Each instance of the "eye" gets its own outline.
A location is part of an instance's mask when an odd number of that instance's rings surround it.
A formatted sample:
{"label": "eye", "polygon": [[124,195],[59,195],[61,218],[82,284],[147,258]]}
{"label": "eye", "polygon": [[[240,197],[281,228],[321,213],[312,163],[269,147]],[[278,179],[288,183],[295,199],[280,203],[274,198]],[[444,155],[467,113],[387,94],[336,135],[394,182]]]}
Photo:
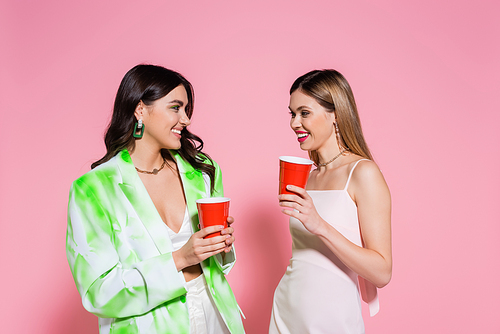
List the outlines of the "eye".
{"label": "eye", "polygon": [[294,112],[290,111],[289,113],[291,116],[291,118],[295,118],[295,116],[296,116]]}
{"label": "eye", "polygon": [[176,111],[176,112],[180,110],[180,106],[178,105],[174,105],[169,108],[172,109]]}
{"label": "eye", "polygon": [[301,113],[301,117],[306,117],[311,113],[307,111],[306,111],[302,111]]}

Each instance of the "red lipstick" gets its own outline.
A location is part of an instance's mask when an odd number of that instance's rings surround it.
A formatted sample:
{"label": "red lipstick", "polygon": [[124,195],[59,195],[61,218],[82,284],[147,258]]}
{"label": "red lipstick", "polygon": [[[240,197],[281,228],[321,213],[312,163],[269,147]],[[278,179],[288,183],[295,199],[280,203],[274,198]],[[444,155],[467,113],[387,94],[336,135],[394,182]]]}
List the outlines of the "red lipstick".
{"label": "red lipstick", "polygon": [[297,137],[297,140],[301,143],[305,141],[309,136],[308,132],[302,131],[295,131],[297,135],[302,134],[306,134],[305,136]]}

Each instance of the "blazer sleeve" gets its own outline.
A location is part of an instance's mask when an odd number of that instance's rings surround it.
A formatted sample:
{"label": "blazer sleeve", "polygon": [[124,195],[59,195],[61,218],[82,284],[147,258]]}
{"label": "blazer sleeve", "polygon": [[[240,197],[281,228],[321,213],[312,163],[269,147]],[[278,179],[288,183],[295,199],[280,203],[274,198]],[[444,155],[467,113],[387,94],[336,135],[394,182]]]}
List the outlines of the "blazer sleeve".
{"label": "blazer sleeve", "polygon": [[[236,259],[235,249],[233,244],[232,250],[224,255],[224,260],[221,253],[214,256],[218,268],[226,275],[230,272],[233,267],[235,263]],[[222,173],[220,168],[218,164],[214,162],[215,167],[216,169],[215,173],[214,192],[213,197],[223,197],[224,195],[222,179]]]}
{"label": "blazer sleeve", "polygon": [[71,271],[85,307],[88,311],[100,317],[107,318],[120,318],[144,314],[160,304],[178,298],[187,292],[184,286],[184,281],[179,275],[172,257],[172,253],[167,253],[136,262],[131,265],[124,266],[121,262],[115,247],[119,243],[113,232],[113,220],[108,211],[103,208],[102,203],[95,194],[92,188],[79,179],[73,183],[70,193],[68,212],[68,222],[66,252]]}

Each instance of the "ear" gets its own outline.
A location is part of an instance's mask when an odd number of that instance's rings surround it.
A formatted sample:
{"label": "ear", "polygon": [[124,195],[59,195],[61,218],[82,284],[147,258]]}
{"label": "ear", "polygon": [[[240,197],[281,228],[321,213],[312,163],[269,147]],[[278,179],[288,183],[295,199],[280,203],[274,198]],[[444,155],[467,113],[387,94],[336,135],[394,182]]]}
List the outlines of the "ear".
{"label": "ear", "polygon": [[143,102],[141,100],[137,105],[135,109],[134,114],[137,120],[142,119],[145,112],[145,106]]}
{"label": "ear", "polygon": [[327,117],[330,124],[334,127],[337,122],[336,115],[334,112],[327,112]]}

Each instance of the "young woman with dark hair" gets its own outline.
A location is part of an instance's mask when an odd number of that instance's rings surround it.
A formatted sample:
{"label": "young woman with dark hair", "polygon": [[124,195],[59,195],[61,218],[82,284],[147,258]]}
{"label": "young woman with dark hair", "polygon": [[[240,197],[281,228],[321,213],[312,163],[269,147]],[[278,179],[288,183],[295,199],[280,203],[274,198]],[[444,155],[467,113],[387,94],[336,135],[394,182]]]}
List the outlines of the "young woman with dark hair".
{"label": "young woman with dark hair", "polygon": [[381,288],[390,282],[392,270],[391,237],[391,201],[388,187],[365,142],[353,94],[347,80],[336,70],[316,70],[299,77],[290,88],[290,126],[296,134],[302,150],[307,150],[317,168],[311,172],[305,189],[289,185],[286,189],[296,194],[291,195],[285,194],[279,197],[282,212],[290,217],[290,229],[293,241],[290,263],[275,292],[269,333],[304,333],[365,333],[359,294],[369,303],[371,315],[378,312],[377,287]]}
{"label": "young woman with dark hair", "polygon": [[[112,118],[105,136],[106,155],[92,165],[92,170],[75,181],[71,188],[68,212],[67,255],[70,267],[85,308],[99,317],[100,333],[176,333],[244,333],[238,305],[225,277],[235,262],[232,216],[228,218],[228,227],[216,226],[199,230],[196,200],[204,197],[223,196],[221,173],[218,165],[202,152],[203,141],[186,129],[191,122],[194,98],[191,84],[179,73],[155,65],[139,65],[128,71],[121,83],[116,96]],[[221,231],[221,236],[204,239],[207,234]]]}

